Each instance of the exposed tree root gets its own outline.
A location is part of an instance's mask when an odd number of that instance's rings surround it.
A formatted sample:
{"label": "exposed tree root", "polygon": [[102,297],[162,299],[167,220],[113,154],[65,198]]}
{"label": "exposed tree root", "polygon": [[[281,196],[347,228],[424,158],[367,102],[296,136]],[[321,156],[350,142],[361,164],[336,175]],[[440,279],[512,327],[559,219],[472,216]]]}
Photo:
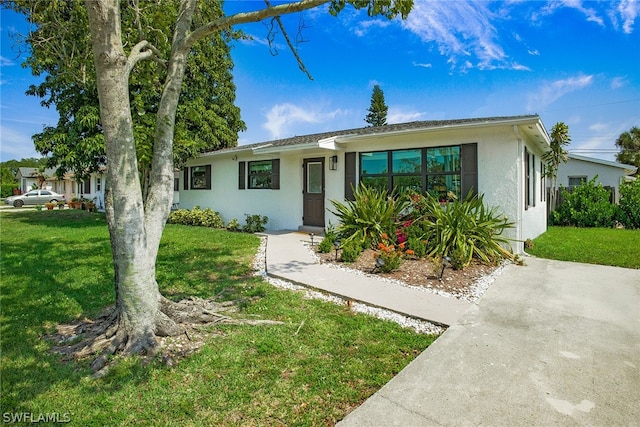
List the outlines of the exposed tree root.
{"label": "exposed tree root", "polygon": [[157,317],[155,334],[136,336],[129,333],[121,323],[117,309],[111,307],[103,314],[93,320],[85,318],[68,325],[58,325],[54,334],[46,337],[54,342],[53,351],[62,355],[63,360],[83,361],[95,357],[91,365],[95,377],[105,376],[109,369],[109,363],[114,357],[140,355],[149,361],[158,355],[166,365],[172,366],[180,359],[199,350],[209,338],[222,334],[210,327],[214,325],[227,324],[273,325],[282,323],[277,321],[234,318],[228,315],[237,311],[236,306],[231,302],[220,303],[210,300],[191,297],[176,303],[161,297],[160,310]]}

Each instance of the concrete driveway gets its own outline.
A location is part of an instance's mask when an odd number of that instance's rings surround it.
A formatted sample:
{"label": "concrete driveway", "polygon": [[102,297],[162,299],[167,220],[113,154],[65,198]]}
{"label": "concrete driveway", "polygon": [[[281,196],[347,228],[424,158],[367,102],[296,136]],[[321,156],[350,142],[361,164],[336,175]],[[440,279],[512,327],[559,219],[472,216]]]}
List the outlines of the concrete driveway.
{"label": "concrete driveway", "polygon": [[339,426],[564,426],[581,425],[604,426],[640,426],[640,270],[525,258],[527,267],[509,266],[476,305],[471,308],[430,347],[386,385],[341,422]]}

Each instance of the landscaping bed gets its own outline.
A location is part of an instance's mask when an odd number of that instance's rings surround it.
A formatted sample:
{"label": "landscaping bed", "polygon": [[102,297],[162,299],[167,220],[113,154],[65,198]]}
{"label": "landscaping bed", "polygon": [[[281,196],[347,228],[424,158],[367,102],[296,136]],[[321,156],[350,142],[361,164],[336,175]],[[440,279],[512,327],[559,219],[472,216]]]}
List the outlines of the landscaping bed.
{"label": "landscaping bed", "polygon": [[440,280],[440,271],[429,259],[404,259],[399,269],[386,273],[374,271],[375,262],[373,249],[365,249],[357,260],[351,263],[342,262],[339,253],[337,262],[335,252],[323,253],[314,250],[315,255],[321,263],[336,267],[349,269],[378,278],[395,281],[403,285],[420,287],[438,294],[449,296],[472,302],[476,300],[487,288],[495,276],[501,272],[501,266],[486,265],[474,260],[468,266],[461,270],[455,270],[449,266],[445,267],[444,271]]}

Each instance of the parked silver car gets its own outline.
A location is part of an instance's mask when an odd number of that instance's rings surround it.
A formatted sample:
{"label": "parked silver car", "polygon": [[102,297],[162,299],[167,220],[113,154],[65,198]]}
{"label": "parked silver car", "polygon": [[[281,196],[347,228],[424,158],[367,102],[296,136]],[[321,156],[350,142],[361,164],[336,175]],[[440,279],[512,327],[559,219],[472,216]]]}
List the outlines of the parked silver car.
{"label": "parked silver car", "polygon": [[41,205],[48,202],[52,202],[65,201],[65,195],[60,194],[49,190],[32,190],[21,195],[7,197],[5,200],[5,205],[12,205],[15,207],[21,207],[24,205]]}

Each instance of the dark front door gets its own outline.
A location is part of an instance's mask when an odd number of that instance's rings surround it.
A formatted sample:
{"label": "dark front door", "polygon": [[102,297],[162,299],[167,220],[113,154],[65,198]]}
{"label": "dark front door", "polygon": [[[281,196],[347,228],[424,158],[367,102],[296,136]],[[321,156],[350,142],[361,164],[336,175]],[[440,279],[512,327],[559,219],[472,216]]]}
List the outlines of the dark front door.
{"label": "dark front door", "polygon": [[312,159],[304,159],[303,164],[304,177],[303,200],[303,225],[324,227],[325,223],[324,210],[324,200],[325,196],[324,181],[324,158],[314,158]]}

